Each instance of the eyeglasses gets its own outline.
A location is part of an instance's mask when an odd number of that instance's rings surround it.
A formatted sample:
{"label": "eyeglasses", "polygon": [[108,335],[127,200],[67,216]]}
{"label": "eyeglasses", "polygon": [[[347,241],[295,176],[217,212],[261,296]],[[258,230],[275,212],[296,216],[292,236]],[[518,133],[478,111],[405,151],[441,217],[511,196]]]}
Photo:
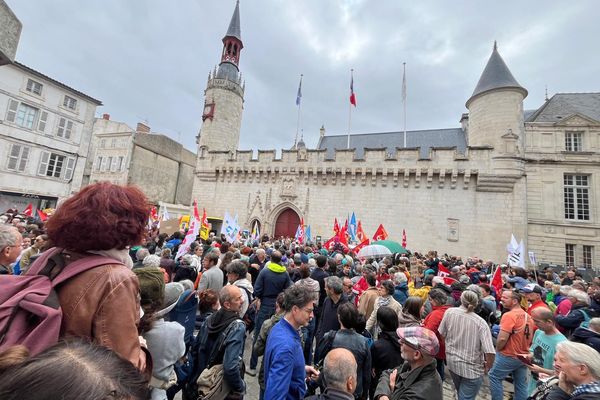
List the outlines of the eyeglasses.
{"label": "eyeglasses", "polygon": [[299,309],[305,312],[310,315],[311,314],[314,312],[314,309],[312,308],[307,309],[298,307],[298,309]]}

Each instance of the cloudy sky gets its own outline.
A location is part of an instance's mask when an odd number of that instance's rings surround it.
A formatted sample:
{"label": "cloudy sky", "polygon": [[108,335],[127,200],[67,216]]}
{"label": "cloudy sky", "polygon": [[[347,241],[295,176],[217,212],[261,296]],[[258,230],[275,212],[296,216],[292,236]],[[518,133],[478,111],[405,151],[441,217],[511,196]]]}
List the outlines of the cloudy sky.
{"label": "cloudy sky", "polygon": [[[316,147],[322,124],[329,135],[346,133],[348,129],[350,69],[354,68],[354,86],[359,106],[352,110],[351,133],[366,133],[402,130],[403,120],[401,93],[403,61],[407,67],[407,129],[455,128],[491,52],[494,40],[516,79],[530,92],[524,108],[537,108],[543,103],[546,85],[549,95],[559,92],[600,92],[599,9],[597,1],[435,1],[403,2],[391,0],[242,0],[240,7],[243,43],[240,66],[246,85],[240,149],[287,149],[294,143],[297,121],[296,93],[300,74],[304,74],[302,90],[302,129],[308,147]],[[5,0],[24,25],[16,60],[104,102],[96,114],[109,113],[112,119],[134,125],[145,119],[154,131],[165,133],[195,152],[208,73],[220,60],[222,41],[235,6],[235,0]]]}

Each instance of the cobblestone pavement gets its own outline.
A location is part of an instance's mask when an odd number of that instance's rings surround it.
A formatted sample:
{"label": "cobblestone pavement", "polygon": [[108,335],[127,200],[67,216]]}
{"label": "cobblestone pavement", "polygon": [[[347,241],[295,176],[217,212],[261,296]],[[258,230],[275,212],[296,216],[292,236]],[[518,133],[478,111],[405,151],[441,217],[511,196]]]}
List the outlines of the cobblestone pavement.
{"label": "cobblestone pavement", "polygon": [[[259,397],[259,391],[258,378],[250,376],[246,374],[245,379],[247,386],[247,393],[245,398],[249,400],[257,400]],[[444,400],[452,400],[456,399],[453,385],[448,370],[446,378],[444,382]],[[481,400],[489,400],[491,399],[488,382],[486,377],[477,398]],[[246,368],[248,368],[251,351],[251,346],[252,342],[251,336],[247,338],[244,353],[244,357]],[[505,399],[511,399],[513,390],[512,385],[505,381]],[[177,396],[176,399],[180,400],[181,396]],[[260,364],[260,358],[259,360],[259,366]]]}

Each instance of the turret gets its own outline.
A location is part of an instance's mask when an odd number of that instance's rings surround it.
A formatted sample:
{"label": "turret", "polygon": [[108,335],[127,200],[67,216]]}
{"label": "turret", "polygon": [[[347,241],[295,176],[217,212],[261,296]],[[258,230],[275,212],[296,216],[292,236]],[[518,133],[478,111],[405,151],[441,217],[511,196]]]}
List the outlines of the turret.
{"label": "turret", "polygon": [[471,97],[467,100],[466,105],[469,111],[468,119],[467,142],[469,146],[475,146],[492,147],[500,153],[507,153],[507,138],[518,138],[516,145],[516,153],[522,148],[524,130],[523,109],[523,101],[528,93],[516,80],[498,52],[496,41],[494,43],[494,48],[485,68]]}
{"label": "turret", "polygon": [[240,54],[243,47],[241,36],[239,6],[238,0],[235,7],[226,35],[222,38],[223,46],[220,64],[209,77],[205,94],[205,102],[202,117],[203,121],[198,140],[199,147],[198,154],[200,158],[204,157],[207,151],[221,151],[236,152],[239,142],[245,85],[242,81],[239,69]]}

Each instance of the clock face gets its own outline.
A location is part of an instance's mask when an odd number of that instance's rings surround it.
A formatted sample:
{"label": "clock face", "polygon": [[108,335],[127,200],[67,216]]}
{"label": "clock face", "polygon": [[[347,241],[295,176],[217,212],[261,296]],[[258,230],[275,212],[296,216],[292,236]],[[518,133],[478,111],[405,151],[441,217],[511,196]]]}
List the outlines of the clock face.
{"label": "clock face", "polygon": [[204,110],[204,114],[209,114],[211,111],[211,107],[212,109],[211,105],[205,105]]}

